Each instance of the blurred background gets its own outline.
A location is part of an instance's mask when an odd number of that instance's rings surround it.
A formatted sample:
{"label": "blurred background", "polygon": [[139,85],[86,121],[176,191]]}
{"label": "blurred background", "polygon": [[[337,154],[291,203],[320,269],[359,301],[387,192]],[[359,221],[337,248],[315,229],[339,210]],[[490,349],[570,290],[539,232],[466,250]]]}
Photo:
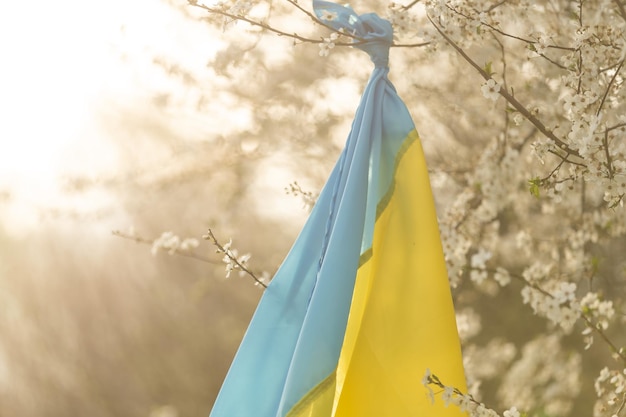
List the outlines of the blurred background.
{"label": "blurred background", "polygon": [[[249,277],[225,276],[225,265],[210,243],[201,239],[209,227],[223,244],[233,239],[232,248],[252,255],[249,264],[254,273],[271,275],[281,262],[307,216],[305,201],[284,191],[293,181],[314,194],[321,188],[345,141],[358,100],[372,68],[366,54],[336,47],[329,58],[319,58],[319,47],[272,35],[223,19],[204,21],[206,14],[181,0],[112,0],[99,4],[74,0],[44,1],[0,3],[0,403],[0,416],[89,416],[170,417],[207,415],[262,291]],[[494,104],[480,95],[480,78],[448,54],[435,61],[420,50],[392,49],[391,77],[415,118],[427,154],[438,207],[448,205],[462,189],[448,178],[463,180],[487,142],[496,137],[504,124]],[[488,376],[483,387],[487,399],[494,399],[499,385],[490,378],[523,353],[515,349],[547,328],[521,301],[517,284],[508,292],[464,282],[455,292],[457,306],[473,306],[467,317],[486,316],[475,342],[506,356],[503,363],[495,363],[493,352],[474,364],[476,374]],[[256,6],[252,12],[267,16],[285,31],[316,37],[323,35],[306,17],[282,2],[269,2],[271,10]],[[151,251],[150,243],[166,232],[200,241],[194,252],[204,260]],[[606,350],[591,348],[583,395],[576,384],[567,394],[576,404],[573,410],[591,410],[595,372]],[[500,216],[502,241],[514,241],[506,227],[514,217],[511,209]],[[516,209],[539,214],[539,204],[529,197],[516,202]],[[384,11],[386,4],[363,0],[358,9]],[[523,188],[531,174],[521,169],[511,187]],[[561,359],[579,370],[578,356],[564,354]],[[484,62],[481,50],[474,50],[477,61]],[[551,342],[539,339],[539,352]],[[616,259],[624,243],[614,244]],[[578,339],[567,343],[580,350]],[[134,238],[114,236],[114,230]]]}
{"label": "blurred background", "polygon": [[[336,143],[311,139],[350,116],[359,100],[362,77],[332,85],[317,85],[301,95],[297,88],[313,85],[325,63],[319,60],[317,46],[295,47],[287,40],[230,30],[228,21],[219,29],[199,19],[206,14],[191,9],[185,1],[163,0],[110,1],[100,4],[71,0],[1,3],[0,8],[0,316],[0,416],[207,416],[261,292],[249,278],[234,275],[227,281],[221,257],[202,237],[210,226],[222,244],[233,238],[233,248],[252,254],[252,270],[272,273],[281,261],[308,213],[301,200],[284,192],[294,179],[314,191],[321,186],[348,132],[344,128]],[[151,255],[150,246],[112,235],[115,229],[151,240],[166,232],[201,241],[195,251],[209,262],[168,255],[166,250]],[[336,104],[325,106],[321,97],[341,98]],[[301,57],[314,64],[294,70]],[[280,120],[298,119],[302,122],[281,125]],[[288,29],[303,22],[283,22]]]}

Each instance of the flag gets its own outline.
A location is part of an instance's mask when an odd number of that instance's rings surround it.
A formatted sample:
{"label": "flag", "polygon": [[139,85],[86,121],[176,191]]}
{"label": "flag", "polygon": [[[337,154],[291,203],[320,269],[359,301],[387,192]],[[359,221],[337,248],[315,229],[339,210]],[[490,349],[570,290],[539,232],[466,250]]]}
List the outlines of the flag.
{"label": "flag", "polygon": [[374,14],[357,15],[350,7],[319,0],[313,0],[315,14],[326,23],[365,40],[354,45],[370,54],[375,66],[358,107],[346,144],[305,225],[262,297],[213,407],[210,417],[393,417],[416,416],[450,417],[465,415],[457,408],[431,402],[421,382],[428,367],[448,385],[465,388],[460,346],[431,189],[421,143],[408,111],[388,78],[388,55],[393,36],[391,24]]}

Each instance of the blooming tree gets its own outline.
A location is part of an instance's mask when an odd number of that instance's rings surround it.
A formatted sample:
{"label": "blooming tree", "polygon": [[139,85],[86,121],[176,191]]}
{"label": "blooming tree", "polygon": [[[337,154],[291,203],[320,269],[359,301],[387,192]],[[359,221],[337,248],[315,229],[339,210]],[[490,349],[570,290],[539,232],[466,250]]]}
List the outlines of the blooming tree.
{"label": "blooming tree", "polygon": [[[590,415],[597,416],[626,416],[626,317],[624,307],[626,214],[623,208],[626,191],[626,108],[623,65],[626,58],[626,4],[619,0],[605,0],[532,2],[524,0],[431,0],[384,4],[363,0],[351,6],[360,12],[377,11],[393,23],[396,36],[391,58],[392,78],[413,114],[426,148],[438,209],[442,238],[463,346],[469,392],[462,392],[438,379],[436,369],[428,370],[423,381],[432,398],[481,416],[496,415],[499,409],[505,417]],[[346,47],[360,39],[334,31],[323,22],[336,18],[330,12],[317,22],[304,2],[227,0],[209,3],[188,1],[199,17],[223,29],[225,38],[235,32],[249,37],[244,51],[233,36],[228,47],[212,64],[231,79],[230,88],[237,89],[254,75],[274,86],[258,115],[256,135],[260,138],[275,134],[276,125],[284,133],[272,146],[288,148],[295,157],[316,161],[328,160],[328,152],[310,152],[315,147],[337,149],[328,136],[340,132],[351,115],[349,110],[333,114],[333,103],[311,104],[328,101],[323,82],[340,83],[349,78],[363,81],[366,76]],[[229,271],[248,272],[249,255],[242,258],[228,245],[220,245],[211,233]],[[290,66],[280,67],[298,73],[298,77],[264,78],[286,54],[291,54]],[[293,184],[289,190],[310,205],[314,195]],[[286,39],[282,52],[266,39]],[[174,251],[171,235],[162,247]]]}

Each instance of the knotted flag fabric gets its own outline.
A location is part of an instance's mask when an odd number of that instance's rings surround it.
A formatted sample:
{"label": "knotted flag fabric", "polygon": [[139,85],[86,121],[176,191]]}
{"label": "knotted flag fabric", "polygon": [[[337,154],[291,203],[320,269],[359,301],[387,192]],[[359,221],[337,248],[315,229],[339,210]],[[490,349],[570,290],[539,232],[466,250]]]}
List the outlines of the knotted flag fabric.
{"label": "knotted flag fabric", "polygon": [[449,417],[465,415],[457,408],[431,402],[420,381],[428,367],[448,384],[463,389],[465,384],[460,347],[433,199],[420,140],[408,111],[388,78],[388,56],[393,34],[390,23],[374,14],[357,15],[351,8],[325,1],[313,0],[314,12],[323,22],[358,38],[354,46],[369,53],[375,67],[359,105],[344,149],[301,232],[262,297],[213,407],[210,417],[393,417],[414,416]]}

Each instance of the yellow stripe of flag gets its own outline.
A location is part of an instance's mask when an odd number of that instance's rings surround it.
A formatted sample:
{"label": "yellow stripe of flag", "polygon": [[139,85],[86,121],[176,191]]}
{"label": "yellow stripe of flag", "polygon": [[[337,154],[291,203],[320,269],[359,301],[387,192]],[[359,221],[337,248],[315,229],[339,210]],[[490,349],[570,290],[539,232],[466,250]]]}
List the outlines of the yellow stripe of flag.
{"label": "yellow stripe of flag", "polygon": [[287,417],[399,417],[410,416],[447,417],[464,416],[457,407],[446,408],[439,399],[433,405],[420,381],[428,367],[448,384],[465,390],[465,384],[460,347],[433,199],[422,149],[417,133],[413,131],[407,138],[397,160],[394,180],[388,196],[381,202],[374,230],[373,247],[362,257],[364,261],[359,268],[344,341],[336,371],[311,391],[288,413]]}

